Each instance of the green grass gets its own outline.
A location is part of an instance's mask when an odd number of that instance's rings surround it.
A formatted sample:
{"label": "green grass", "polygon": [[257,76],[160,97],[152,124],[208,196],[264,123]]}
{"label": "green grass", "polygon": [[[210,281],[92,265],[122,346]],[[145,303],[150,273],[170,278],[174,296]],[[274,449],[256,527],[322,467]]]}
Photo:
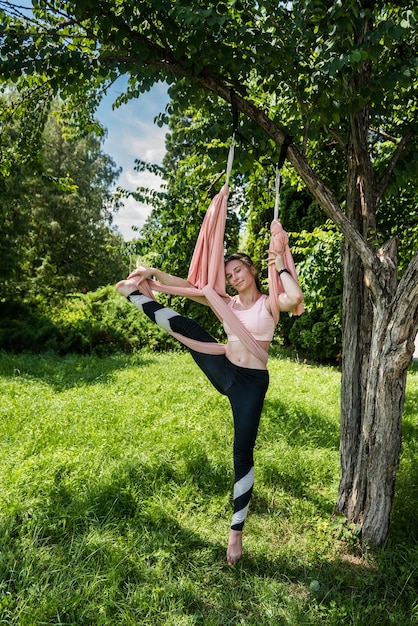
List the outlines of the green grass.
{"label": "green grass", "polygon": [[[256,485],[245,532],[244,557],[234,568],[226,565],[225,550],[231,513],[232,459],[232,427],[228,401],[213,390],[186,353],[110,357],[0,356],[0,623],[23,626],[49,624],[137,626],[244,625],[412,625],[418,622],[417,476],[418,374],[416,367],[409,373],[403,432],[404,438],[390,538],[382,550],[363,550],[353,528],[332,516],[339,480],[339,371],[272,357],[270,364],[271,379],[256,450]],[[311,590],[312,581],[319,581],[319,590]]]}

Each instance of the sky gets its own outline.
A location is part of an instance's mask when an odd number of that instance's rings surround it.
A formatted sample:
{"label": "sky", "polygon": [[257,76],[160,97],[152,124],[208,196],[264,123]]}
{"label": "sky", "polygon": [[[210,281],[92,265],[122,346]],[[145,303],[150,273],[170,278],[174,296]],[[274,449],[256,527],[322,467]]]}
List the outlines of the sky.
{"label": "sky", "polygon": [[[168,127],[159,128],[153,121],[156,116],[165,109],[168,100],[167,85],[163,83],[158,83],[148,92],[116,109],[112,109],[112,104],[119,94],[123,92],[124,82],[121,78],[112,87],[101,103],[96,113],[96,117],[107,130],[107,135],[103,145],[103,151],[111,157],[117,166],[122,168],[122,172],[115,185],[133,191],[139,186],[144,186],[155,189],[160,189],[161,180],[156,176],[148,172],[136,172],[134,168],[135,158],[154,164],[161,164],[165,151],[165,135]],[[123,199],[123,205],[115,216],[114,224],[127,242],[137,235],[131,226],[141,227],[150,212],[150,207],[137,202],[131,198]]]}

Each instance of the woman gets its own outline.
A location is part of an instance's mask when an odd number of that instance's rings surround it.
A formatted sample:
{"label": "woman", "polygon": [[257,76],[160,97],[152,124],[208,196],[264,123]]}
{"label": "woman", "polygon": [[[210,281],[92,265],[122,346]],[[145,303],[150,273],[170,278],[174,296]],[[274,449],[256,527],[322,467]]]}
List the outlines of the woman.
{"label": "woman", "polygon": [[[227,561],[231,566],[242,557],[242,533],[254,483],[253,451],[256,439],[264,400],[269,382],[269,377],[265,362],[253,353],[228,326],[224,324],[228,340],[224,354],[211,355],[189,349],[194,359],[218,391],[229,398],[234,420],[234,508],[227,549]],[[271,313],[270,297],[261,293],[256,269],[249,256],[237,252],[225,260],[225,278],[238,294],[233,297],[227,296],[223,299],[263,349],[267,352],[273,337],[275,325]],[[140,290],[141,282],[152,277],[164,284],[175,287],[194,287],[187,281],[154,268],[141,266],[130,275],[127,280],[121,281],[116,285],[117,290],[139,308],[153,321],[165,329],[199,341],[216,343],[215,339],[193,320],[182,316],[142,294]],[[303,295],[299,286],[285,267],[282,253],[269,250],[268,265],[274,265],[281,277],[284,292],[278,296],[280,311],[291,311],[303,301]],[[205,296],[187,296],[193,300],[208,305]]]}

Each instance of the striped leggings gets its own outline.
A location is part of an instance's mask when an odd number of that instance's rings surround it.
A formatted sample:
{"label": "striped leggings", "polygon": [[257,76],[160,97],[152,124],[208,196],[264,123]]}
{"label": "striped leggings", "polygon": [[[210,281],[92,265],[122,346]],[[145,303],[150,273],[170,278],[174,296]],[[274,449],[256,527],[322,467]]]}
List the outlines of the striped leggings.
{"label": "striped leggings", "polygon": [[[188,349],[194,360],[217,390],[229,399],[232,409],[234,424],[234,445],[233,450],[234,472],[234,510],[231,525],[232,530],[242,530],[248,510],[254,482],[254,471],[253,450],[255,445],[264,399],[269,385],[269,375],[267,370],[252,369],[240,367],[232,363],[223,355],[208,355]],[[136,291],[128,295],[128,300],[142,311],[161,328],[179,333],[186,337],[205,342],[216,342],[216,340],[194,320],[183,316]]]}

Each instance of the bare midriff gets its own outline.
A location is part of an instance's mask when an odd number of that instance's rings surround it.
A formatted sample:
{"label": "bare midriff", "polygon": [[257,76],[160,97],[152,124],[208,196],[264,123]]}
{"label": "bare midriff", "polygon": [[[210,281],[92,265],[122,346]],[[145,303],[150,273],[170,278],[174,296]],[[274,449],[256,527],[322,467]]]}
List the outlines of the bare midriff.
{"label": "bare midriff", "polygon": [[[227,343],[225,355],[229,361],[238,366],[253,369],[258,369],[263,370],[267,369],[265,364],[244,346],[241,341],[231,341]],[[258,343],[267,353],[270,345],[270,341],[259,341]]]}

